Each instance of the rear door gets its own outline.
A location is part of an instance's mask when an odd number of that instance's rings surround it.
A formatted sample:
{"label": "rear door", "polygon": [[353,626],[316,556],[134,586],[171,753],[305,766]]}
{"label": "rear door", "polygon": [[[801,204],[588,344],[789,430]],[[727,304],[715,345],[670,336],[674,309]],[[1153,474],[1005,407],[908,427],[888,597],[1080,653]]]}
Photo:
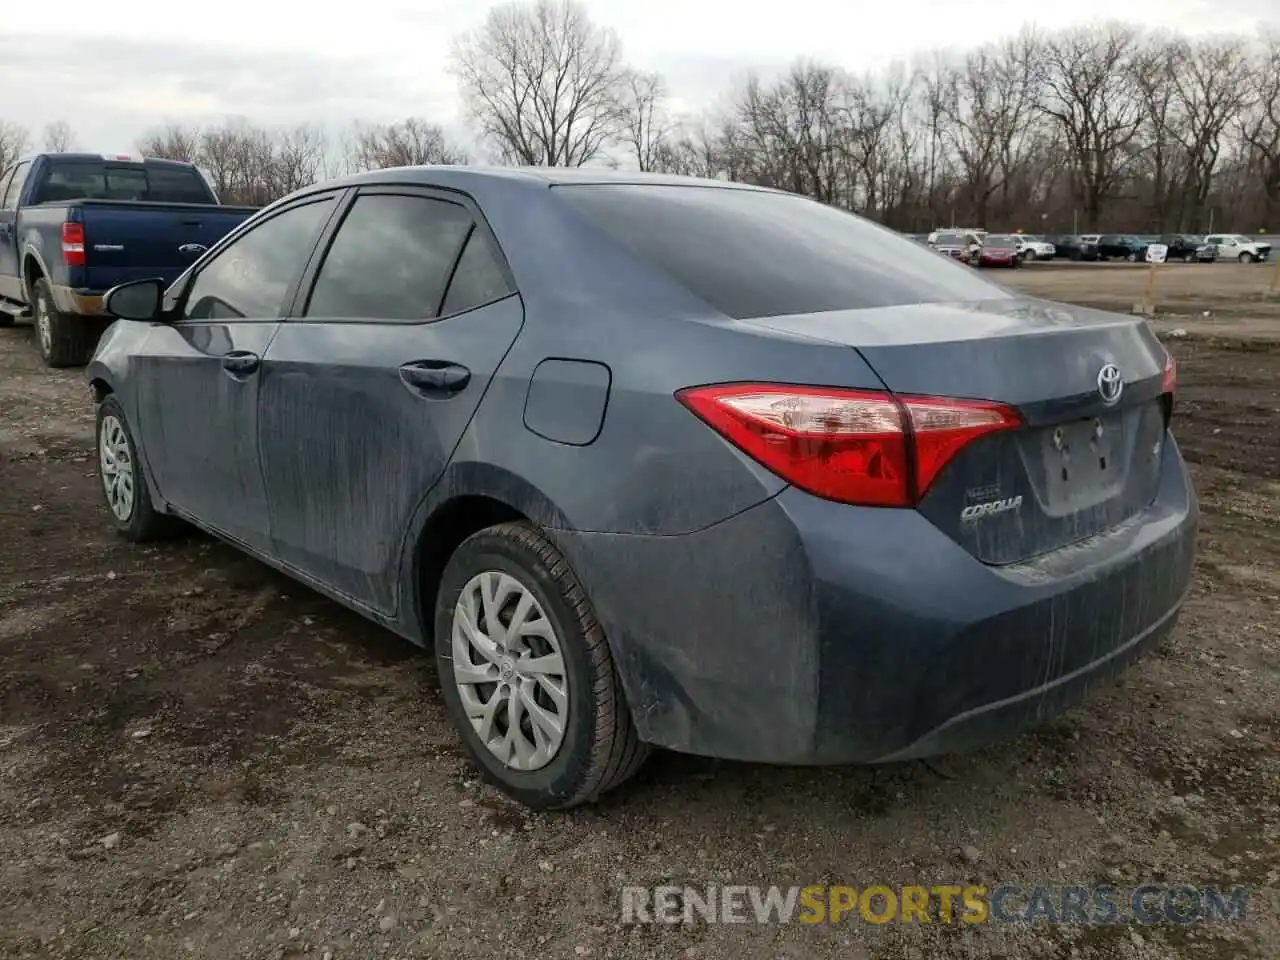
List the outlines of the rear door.
{"label": "rear door", "polygon": [[21,285],[17,245],[18,241],[17,214],[18,202],[31,165],[29,160],[12,167],[7,177],[0,177],[0,296],[18,302],[26,301]]}
{"label": "rear door", "polygon": [[275,555],[339,592],[379,612],[394,613],[400,549],[413,512],[443,472],[497,368],[521,329],[523,308],[497,244],[475,205],[456,194],[399,187],[367,187],[356,193],[319,262],[311,267],[294,309],[267,351],[258,412],[263,464]]}
{"label": "rear door", "polygon": [[270,551],[269,521],[260,465],[257,410],[262,361],[322,230],[337,206],[336,193],[304,198],[250,227],[199,266],[185,286],[176,323],[153,325],[141,348],[134,355],[138,426],[147,463],[162,499],[217,530],[256,550]]}

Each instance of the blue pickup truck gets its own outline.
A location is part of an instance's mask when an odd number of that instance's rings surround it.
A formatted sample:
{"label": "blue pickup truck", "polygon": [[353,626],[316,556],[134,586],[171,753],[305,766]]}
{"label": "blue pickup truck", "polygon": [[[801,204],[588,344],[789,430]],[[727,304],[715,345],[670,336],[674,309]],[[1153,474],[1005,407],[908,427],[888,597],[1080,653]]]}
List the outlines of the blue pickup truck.
{"label": "blue pickup truck", "polygon": [[20,319],[33,319],[41,357],[51,368],[86,364],[109,321],[102,312],[102,294],[115,285],[133,279],[158,276],[172,282],[204,252],[254,212],[256,208],[221,205],[206,179],[194,165],[175,161],[98,154],[48,153],[25,158],[0,173],[0,326],[8,326]]}

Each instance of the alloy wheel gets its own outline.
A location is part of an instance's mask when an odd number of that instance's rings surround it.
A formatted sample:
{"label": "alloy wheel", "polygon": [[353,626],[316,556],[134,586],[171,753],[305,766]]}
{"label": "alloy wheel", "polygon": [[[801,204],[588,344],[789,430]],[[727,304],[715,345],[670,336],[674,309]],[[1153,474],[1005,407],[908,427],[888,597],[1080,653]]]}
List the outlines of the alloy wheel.
{"label": "alloy wheel", "polygon": [[50,311],[47,298],[41,295],[36,297],[36,314],[35,319],[37,331],[40,342],[42,354],[47,357],[52,352],[52,335]]}
{"label": "alloy wheel", "polygon": [[475,575],[463,587],[453,613],[451,645],[454,680],[467,718],[484,746],[507,767],[520,771],[536,771],[553,761],[563,742],[568,719],[567,671],[556,631],[534,594],[510,574],[494,570]]}
{"label": "alloy wheel", "polygon": [[102,419],[99,436],[99,454],[102,480],[108,504],[116,518],[126,523],[131,517],[134,507],[135,475],[127,434],[120,420],[109,414]]}

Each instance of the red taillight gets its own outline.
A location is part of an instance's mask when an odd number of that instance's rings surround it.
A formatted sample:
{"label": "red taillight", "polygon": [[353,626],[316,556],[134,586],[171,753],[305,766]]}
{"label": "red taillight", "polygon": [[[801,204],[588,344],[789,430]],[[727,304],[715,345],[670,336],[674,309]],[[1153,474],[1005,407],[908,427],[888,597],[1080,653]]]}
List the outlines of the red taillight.
{"label": "red taillight", "polygon": [[67,266],[85,266],[85,237],[83,224],[76,222],[63,222],[61,234],[63,258]]}
{"label": "red taillight", "polygon": [[983,434],[1018,426],[1022,422],[1016,410],[986,401],[895,395],[880,391],[754,383],[705,386],[678,391],[677,398],[725,438],[790,483],[823,498],[859,505],[904,507],[916,504],[949,460],[965,445]]}
{"label": "red taillight", "polygon": [[1166,361],[1163,371],[1161,389],[1161,394],[1172,394],[1176,392],[1177,382],[1177,378],[1176,363],[1171,353],[1166,350]]}

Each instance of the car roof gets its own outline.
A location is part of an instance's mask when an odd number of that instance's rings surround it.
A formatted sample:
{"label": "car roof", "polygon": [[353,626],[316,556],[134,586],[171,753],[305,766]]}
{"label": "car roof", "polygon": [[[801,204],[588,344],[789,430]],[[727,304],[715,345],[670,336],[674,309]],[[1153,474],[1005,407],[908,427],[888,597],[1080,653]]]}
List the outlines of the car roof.
{"label": "car roof", "polygon": [[728,181],[675,175],[615,170],[608,168],[560,168],[521,166],[505,167],[461,165],[422,165],[375,170],[317,183],[306,189],[329,189],[360,185],[372,182],[430,185],[446,180],[455,187],[465,188],[468,181],[476,182],[490,180],[522,181],[535,186],[562,184],[602,184],[700,186],[726,189],[783,192],[762,187]]}

